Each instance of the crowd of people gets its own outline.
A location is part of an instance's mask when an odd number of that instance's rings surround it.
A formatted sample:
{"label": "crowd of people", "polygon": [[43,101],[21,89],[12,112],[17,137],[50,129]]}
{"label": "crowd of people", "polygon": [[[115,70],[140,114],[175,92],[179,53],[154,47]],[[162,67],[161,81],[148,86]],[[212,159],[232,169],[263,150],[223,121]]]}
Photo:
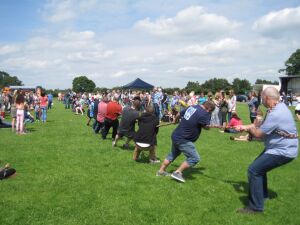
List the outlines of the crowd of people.
{"label": "crowd of people", "polygon": [[[193,91],[189,94],[174,92],[171,97],[160,88],[154,88],[152,92],[124,92],[116,90],[103,93],[75,93],[71,91],[58,94],[58,99],[63,102],[65,109],[71,109],[75,115],[82,115],[86,113],[88,118],[87,123],[95,134],[100,134],[101,140],[106,140],[110,130],[112,129],[111,135],[112,147],[117,147],[121,138],[126,138],[123,148],[130,149],[130,141],[134,142],[134,147],[132,159],[136,161],[141,160],[141,152],[149,151],[148,163],[161,163],[156,154],[157,146],[157,135],[161,126],[178,123],[171,137],[172,143],[171,150],[161,164],[156,176],[168,176],[180,182],[185,182],[183,172],[187,169],[196,165],[200,160],[200,155],[196,148],[195,143],[201,134],[202,129],[219,128],[221,132],[235,133],[246,132],[245,136],[231,137],[232,140],[251,140],[258,139],[264,141],[264,150],[249,167],[248,171],[249,187],[249,204],[237,212],[242,213],[261,213],[264,209],[264,201],[268,198],[267,179],[267,172],[292,161],[298,154],[298,134],[294,118],[288,107],[280,98],[278,90],[272,87],[268,87],[258,97],[254,91],[248,94],[249,121],[251,125],[244,125],[237,112],[237,98],[233,90],[229,90],[228,97],[222,90],[214,94],[210,93],[197,95]],[[16,128],[18,134],[24,134],[25,109],[34,109],[36,113],[36,118],[46,122],[47,118],[47,109],[51,108],[52,96],[48,96],[40,89],[35,93],[23,93],[16,90],[10,98],[6,96],[2,99],[11,99],[9,103],[12,119],[12,129]],[[169,165],[181,154],[185,155],[185,159],[176,170],[171,173],[167,171]],[[300,99],[299,97],[295,112],[298,118],[300,114]],[[267,109],[265,117],[260,109],[260,104],[264,105]],[[1,106],[9,104],[2,102]],[[138,128],[134,129],[137,122]]]}
{"label": "crowd of people", "polygon": [[[46,124],[47,118],[47,110],[51,109],[53,102],[53,96],[50,92],[47,96],[45,91],[40,88],[35,89],[37,90],[24,90],[20,89],[16,90],[5,90],[1,93],[0,98],[0,110],[1,114],[0,119],[0,128],[11,128],[14,133],[23,135],[27,133],[25,126],[28,123],[32,123],[36,121],[41,121]],[[5,121],[5,114],[6,112],[10,114],[11,122]]]}

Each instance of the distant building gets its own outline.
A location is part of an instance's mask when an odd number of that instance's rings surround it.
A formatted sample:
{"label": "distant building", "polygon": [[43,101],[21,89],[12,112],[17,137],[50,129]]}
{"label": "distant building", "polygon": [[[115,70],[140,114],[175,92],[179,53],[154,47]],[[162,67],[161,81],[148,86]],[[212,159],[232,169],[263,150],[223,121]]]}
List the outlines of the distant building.
{"label": "distant building", "polygon": [[285,92],[286,94],[293,93],[300,93],[300,75],[289,75],[291,76],[286,76],[280,77],[280,81],[281,85],[280,93]]}
{"label": "distant building", "polygon": [[33,91],[37,88],[33,86],[9,86],[9,89],[12,90],[26,90],[24,91],[28,90]]}
{"label": "distant building", "polygon": [[273,87],[277,89],[279,92],[280,90],[280,85],[264,84],[257,84],[253,85],[253,91],[254,91],[258,94],[262,92],[262,91],[268,87]]}

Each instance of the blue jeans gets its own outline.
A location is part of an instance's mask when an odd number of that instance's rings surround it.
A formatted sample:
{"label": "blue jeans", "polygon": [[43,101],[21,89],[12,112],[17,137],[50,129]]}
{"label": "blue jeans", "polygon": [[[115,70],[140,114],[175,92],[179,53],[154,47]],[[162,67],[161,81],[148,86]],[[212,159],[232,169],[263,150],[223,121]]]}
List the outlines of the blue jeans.
{"label": "blue jeans", "polygon": [[172,162],[173,161],[182,153],[186,156],[186,161],[189,165],[191,167],[197,164],[200,160],[200,156],[196,149],[194,144],[192,143],[194,142],[178,143],[172,141],[172,148],[170,153],[168,154],[167,159],[168,160]]}
{"label": "blue jeans", "polygon": [[42,121],[45,122],[46,122],[47,118],[47,106],[43,106],[41,107],[42,115]]}
{"label": "blue jeans", "polygon": [[227,116],[228,118],[228,123],[229,123],[232,117],[232,112],[228,112]]}
{"label": "blue jeans", "polygon": [[267,181],[267,172],[273,169],[283,165],[293,160],[293,158],[284,157],[284,156],[261,153],[263,154],[259,155],[249,167],[248,170],[249,192],[249,207],[254,210],[260,211],[264,211],[264,199],[268,198]]}
{"label": "blue jeans", "polygon": [[153,103],[155,116],[158,118],[160,118],[160,108],[159,104],[155,103]]}

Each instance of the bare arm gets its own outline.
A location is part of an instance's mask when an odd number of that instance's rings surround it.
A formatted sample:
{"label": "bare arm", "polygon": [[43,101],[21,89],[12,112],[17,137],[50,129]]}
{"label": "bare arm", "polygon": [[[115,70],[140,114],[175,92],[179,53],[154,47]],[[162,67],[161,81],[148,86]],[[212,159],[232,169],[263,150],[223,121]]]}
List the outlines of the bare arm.
{"label": "bare arm", "polygon": [[252,136],[259,138],[261,138],[265,135],[264,134],[259,128],[256,128],[254,124],[250,124],[252,125],[242,125],[235,128],[236,129],[240,131],[245,131],[249,132]]}

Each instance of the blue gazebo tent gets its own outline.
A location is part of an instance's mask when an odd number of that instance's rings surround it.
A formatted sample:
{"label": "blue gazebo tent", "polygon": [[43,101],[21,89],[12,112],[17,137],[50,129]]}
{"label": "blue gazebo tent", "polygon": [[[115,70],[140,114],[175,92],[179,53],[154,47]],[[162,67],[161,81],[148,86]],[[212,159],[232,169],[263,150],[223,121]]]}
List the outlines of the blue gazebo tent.
{"label": "blue gazebo tent", "polygon": [[123,86],[123,89],[153,89],[154,87],[154,86],[144,81],[139,78],[137,78],[137,79]]}

